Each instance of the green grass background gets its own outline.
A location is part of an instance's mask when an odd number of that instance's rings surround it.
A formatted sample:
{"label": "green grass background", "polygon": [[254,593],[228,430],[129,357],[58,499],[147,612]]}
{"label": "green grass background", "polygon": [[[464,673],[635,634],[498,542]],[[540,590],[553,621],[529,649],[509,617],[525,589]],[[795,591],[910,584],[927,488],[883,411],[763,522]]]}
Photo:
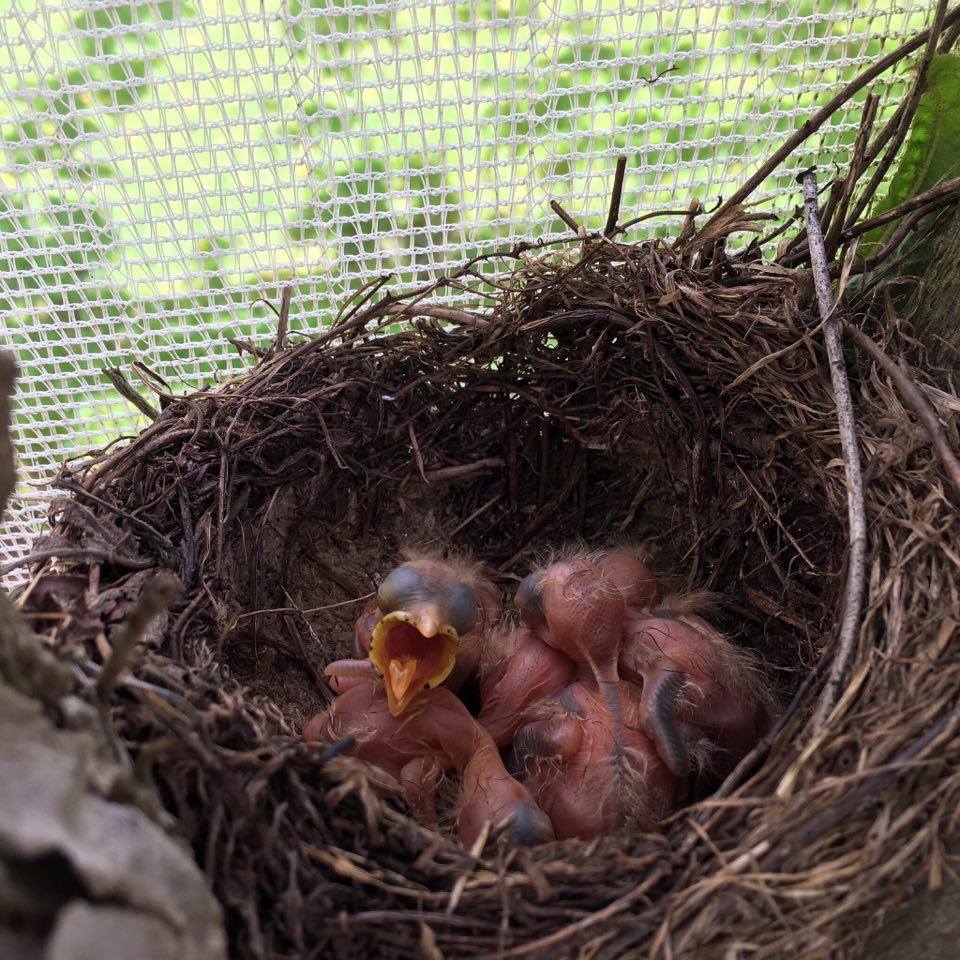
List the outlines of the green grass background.
{"label": "green grass background", "polygon": [[[616,156],[631,158],[623,209],[626,216],[661,207],[685,207],[693,195],[709,203],[732,188],[846,78],[929,20],[933,5],[922,0],[798,0],[786,3],[594,0],[352,3],[330,0],[12,0],[0,5],[0,307],[5,345],[17,351],[22,377],[16,424],[24,482],[42,484],[63,457],[106,442],[143,421],[106,386],[101,370],[142,359],[181,390],[201,386],[247,365],[226,342],[231,335],[267,344],[276,321],[258,297],[277,302],[280,283],[294,284],[293,330],[305,333],[322,327],[346,295],[374,275],[391,271],[398,286],[434,277],[446,267],[515,239],[556,236],[565,231],[547,207],[553,197],[589,226],[601,224]],[[772,209],[788,210],[797,200],[791,171],[813,161],[842,167],[859,119],[855,102],[764,188]],[[42,505],[22,498],[6,526],[8,551],[34,528]],[[903,77],[884,87],[895,103]]]}

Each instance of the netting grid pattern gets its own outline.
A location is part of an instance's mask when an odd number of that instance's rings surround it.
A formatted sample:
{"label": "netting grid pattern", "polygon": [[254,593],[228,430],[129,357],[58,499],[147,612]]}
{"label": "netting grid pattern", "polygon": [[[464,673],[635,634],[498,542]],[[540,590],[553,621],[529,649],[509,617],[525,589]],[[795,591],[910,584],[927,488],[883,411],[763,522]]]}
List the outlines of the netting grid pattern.
{"label": "netting grid pattern", "polygon": [[[392,273],[397,287],[429,279],[481,252],[566,232],[547,204],[555,198],[590,227],[601,224],[617,156],[629,156],[623,216],[727,195],[781,139],[865,64],[928,22],[933,4],[924,0],[791,0],[781,3],[655,0],[634,4],[605,0],[476,0],[472,2],[307,0],[19,0],[0,9],[0,297],[4,347],[15,350],[21,369],[16,423],[21,489],[0,537],[0,562],[20,554],[39,530],[50,492],[45,486],[62,460],[144,426],[145,419],[111,390],[103,369],[141,362],[181,392],[249,366],[229,338],[268,345],[276,322],[263,300],[277,303],[281,285],[293,285],[292,329],[297,335],[319,330],[349,293],[377,275]],[[798,200],[792,173],[816,159],[843,169],[859,120],[857,101],[764,186],[771,208],[789,210]]]}

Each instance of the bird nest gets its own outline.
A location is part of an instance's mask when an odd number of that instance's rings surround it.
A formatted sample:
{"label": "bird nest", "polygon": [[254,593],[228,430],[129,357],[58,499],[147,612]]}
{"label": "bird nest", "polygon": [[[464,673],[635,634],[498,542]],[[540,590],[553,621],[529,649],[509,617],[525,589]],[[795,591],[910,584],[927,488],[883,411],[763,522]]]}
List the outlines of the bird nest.
{"label": "bird nest", "polygon": [[[727,240],[762,223],[734,202],[707,218],[690,215],[672,241],[623,242],[614,200],[609,230],[550,248],[510,250],[508,269],[491,285],[473,264],[445,282],[474,290],[486,307],[474,312],[439,304],[436,284],[401,297],[365,290],[320,337],[287,346],[285,299],[280,338],[243,376],[183,398],[161,394],[162,411],[136,439],[92,456],[62,475],[52,534],[35,547],[36,573],[23,609],[95,679],[130,616],[146,622],[157,571],[177,576],[182,597],[148,625],[111,701],[114,729],[177,822],[220,900],[235,957],[584,956],[818,956],[855,953],[884,910],[940,862],[940,840],[960,802],[957,739],[957,495],[927,434],[909,412],[883,353],[911,360],[914,394],[941,400],[905,324],[874,310],[876,287],[844,306],[842,318],[883,346],[847,356],[868,533],[865,567],[850,562],[849,455],[843,448],[803,233],[766,260],[767,238],[731,254]],[[408,817],[395,782],[334,746],[321,753],[298,737],[304,721],[328,702],[322,666],[350,652],[353,621],[405,546],[438,545],[467,551],[507,588],[545,548],[618,539],[645,543],[673,587],[716,595],[715,624],[757,655],[781,710],[776,726],[715,792],[680,810],[656,833],[469,851]],[[851,183],[838,188],[832,208],[836,245],[847,241]],[[851,602],[855,580],[866,589],[862,610]],[[852,616],[855,627],[843,652],[843,623]]]}

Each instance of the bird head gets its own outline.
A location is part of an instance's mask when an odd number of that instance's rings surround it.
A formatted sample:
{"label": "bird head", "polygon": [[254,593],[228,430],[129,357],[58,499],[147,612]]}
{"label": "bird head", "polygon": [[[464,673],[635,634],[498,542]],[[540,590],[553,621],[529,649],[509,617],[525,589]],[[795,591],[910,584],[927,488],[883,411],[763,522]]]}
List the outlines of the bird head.
{"label": "bird head", "polygon": [[617,656],[622,636],[623,599],[615,584],[590,560],[576,557],[555,562],[543,570],[531,573],[520,583],[514,602],[524,626],[540,636],[543,641],[578,662],[606,663]]}
{"label": "bird head", "polygon": [[389,709],[393,716],[401,716],[422,690],[435,687],[444,682],[455,666],[461,638],[476,627],[478,616],[478,598],[475,589],[460,577],[455,569],[441,562],[419,560],[406,563],[394,569],[381,583],[377,596],[380,617],[372,631],[369,650],[369,659],[384,679]]}
{"label": "bird head", "polygon": [[647,610],[653,608],[662,598],[662,590],[650,567],[638,550],[626,547],[608,551],[599,561],[599,566],[605,577],[613,583],[620,591],[627,607],[636,610]]}

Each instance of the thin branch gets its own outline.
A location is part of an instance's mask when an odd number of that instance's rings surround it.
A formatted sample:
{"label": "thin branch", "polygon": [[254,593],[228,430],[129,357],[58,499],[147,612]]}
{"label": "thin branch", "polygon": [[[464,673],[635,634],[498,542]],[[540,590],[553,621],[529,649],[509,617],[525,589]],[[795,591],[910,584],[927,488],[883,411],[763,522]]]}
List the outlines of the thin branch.
{"label": "thin branch", "polygon": [[439,468],[426,472],[426,481],[431,482],[457,480],[469,477],[476,473],[504,466],[504,459],[497,457],[481,459],[472,463],[460,464]]}
{"label": "thin branch", "polygon": [[[923,61],[920,65],[920,72],[917,78],[917,85],[922,86],[923,82],[927,77],[927,73],[934,56],[937,52],[937,44],[943,32],[947,14],[947,4],[950,0],[939,0],[936,11],[933,16],[933,22],[930,26],[930,39],[927,43],[927,48],[923,54]],[[953,29],[957,29],[956,23]]]}
{"label": "thin branch", "polygon": [[617,159],[607,221],[604,230],[604,236],[611,237],[616,231],[621,207],[622,195],[627,159],[624,155]]}
{"label": "thin branch", "polygon": [[856,222],[870,203],[907,136],[926,82],[927,71],[936,51],[938,41],[942,33],[948,0],[939,0],[930,29],[920,67],[911,91],[879,138],[877,143],[867,156],[867,166],[876,157],[886,140],[892,136],[892,142],[877,166],[866,188],[861,195],[848,225]]}
{"label": "thin branch", "polygon": [[[614,231],[614,235],[619,235],[624,233],[633,227],[648,220],[663,217],[679,217],[686,218],[691,216],[691,205],[684,210],[676,209],[658,210],[649,212],[638,216],[617,226]],[[711,210],[704,211],[701,209],[696,212],[704,212],[711,214],[719,210],[721,203],[718,201]]]}
{"label": "thin branch", "polygon": [[109,697],[121,672],[148,625],[157,615],[168,607],[181,594],[181,585],[173,575],[160,573],[146,583],[134,608],[113,644],[112,650],[96,683],[97,694],[101,702],[105,702]]}
{"label": "thin branch", "polygon": [[[732,207],[742,202],[774,172],[784,160],[793,154],[800,145],[836,114],[837,109],[895,64],[927,43],[931,34],[931,28],[918,34],[885,57],[878,60],[868,69],[855,78],[823,107],[815,113],[790,137],[769,158],[716,212],[706,226],[710,226]],[[943,18],[942,28],[949,27],[960,20],[960,7],[957,7]]]}
{"label": "thin branch", "polygon": [[173,393],[169,382],[155,371],[151,369],[140,360],[134,360],[131,366],[136,370],[145,384],[154,383],[154,387],[150,388],[155,390],[155,385],[158,383],[171,398],[177,399]]}
{"label": "thin branch", "polygon": [[937,52],[941,54],[949,53],[960,37],[960,21],[949,30],[944,32]]}
{"label": "thin branch", "polygon": [[104,368],[103,373],[104,377],[109,381],[117,392],[125,399],[139,410],[151,420],[156,420],[160,412],[145,399],[139,395],[127,381],[122,372],[116,368]]}
{"label": "thin branch", "polygon": [[425,470],[423,457],[421,452],[412,420],[407,423],[408,434],[413,452],[416,465],[419,473],[424,483],[429,483]]}
{"label": "thin branch", "polygon": [[292,294],[292,287],[288,286],[283,288],[281,295],[281,301],[278,322],[277,334],[272,347],[272,351],[276,353],[282,350],[284,346],[289,324],[289,318]]}
{"label": "thin branch", "polygon": [[[282,288],[280,305],[279,310],[267,301],[261,298],[261,302],[265,303],[278,317],[277,334],[267,350],[259,351],[254,347],[250,352],[259,353],[261,360],[270,360],[283,351],[288,331],[290,310],[292,294],[292,287],[288,285]],[[230,341],[241,352],[251,346],[242,341]]]}
{"label": "thin branch", "polygon": [[918,210],[929,212],[941,205],[955,202],[960,196],[960,177],[944,181],[905,201],[877,216],[861,221],[843,232],[842,239],[847,241]]}
{"label": "thin branch", "polygon": [[500,495],[496,494],[470,514],[450,532],[449,537],[451,539],[472,523],[476,519],[497,503],[500,499]]}
{"label": "thin branch", "polygon": [[909,375],[883,351],[881,347],[864,332],[849,322],[843,322],[843,331],[885,371],[896,386],[904,402],[914,413],[928,434],[949,478],[960,495],[960,460],[952,449],[940,424],[936,412]]}
{"label": "thin branch", "polygon": [[814,719],[814,730],[822,726],[839,696],[842,682],[859,630],[865,582],[867,537],[862,475],[853,403],[843,358],[839,321],[834,317],[835,307],[817,205],[817,183],[815,171],[809,170],[802,175],[805,216],[817,302],[824,329],[824,338],[835,397],[847,485],[849,540],[849,556],[846,588],[837,649]]}
{"label": "thin branch", "polygon": [[[869,272],[878,267],[884,267],[884,272],[889,273],[901,263],[903,258],[899,256],[894,258],[901,245],[927,215],[925,211],[915,211],[904,217],[902,221],[890,235],[883,247],[875,254],[865,259],[857,258],[850,272],[851,276]],[[843,265],[839,262],[833,262],[831,266],[831,277],[840,277]]]}
{"label": "thin branch", "polygon": [[251,302],[250,306],[252,307],[259,303],[264,305],[268,308],[279,318],[279,311],[270,301],[262,297],[256,297]]}
{"label": "thin branch", "polygon": [[702,205],[698,199],[691,199],[687,212],[682,221],[681,226],[673,245],[673,249],[678,250],[683,250],[694,235],[696,231],[696,218],[702,211]]}
{"label": "thin branch", "polygon": [[227,338],[227,342],[234,346],[240,354],[248,353],[260,359],[262,359],[267,356],[268,351],[244,340],[236,338]]}
{"label": "thin branch", "polygon": [[563,222],[579,237],[585,236],[584,228],[555,200],[550,200],[550,207]]}
{"label": "thin branch", "polygon": [[861,190],[856,202],[848,212],[845,226],[849,227],[859,220],[875,195],[892,160],[897,154],[909,128],[908,109],[910,102],[909,98],[904,98],[868,148],[865,157],[865,169],[869,168],[886,146],[887,152],[874,170],[866,187]]}
{"label": "thin branch", "polygon": [[465,326],[482,326],[490,321],[481,314],[432,303],[408,304],[400,303],[386,306],[382,311],[376,311],[372,316],[415,316],[428,317]]}
{"label": "thin branch", "polygon": [[[393,277],[392,272],[371,279],[360,287],[352,297],[348,298],[341,308],[333,322],[330,326],[330,330],[336,330],[351,320]],[[388,302],[394,298],[388,296]]]}
{"label": "thin branch", "polygon": [[868,139],[874,123],[880,99],[877,95],[871,93],[867,95],[862,117],[849,168],[837,205],[831,212],[832,219],[823,221],[831,223],[826,233],[825,242],[826,249],[833,256],[839,244],[839,236],[845,220],[848,207],[856,186],[866,165],[865,153],[867,148]]}

